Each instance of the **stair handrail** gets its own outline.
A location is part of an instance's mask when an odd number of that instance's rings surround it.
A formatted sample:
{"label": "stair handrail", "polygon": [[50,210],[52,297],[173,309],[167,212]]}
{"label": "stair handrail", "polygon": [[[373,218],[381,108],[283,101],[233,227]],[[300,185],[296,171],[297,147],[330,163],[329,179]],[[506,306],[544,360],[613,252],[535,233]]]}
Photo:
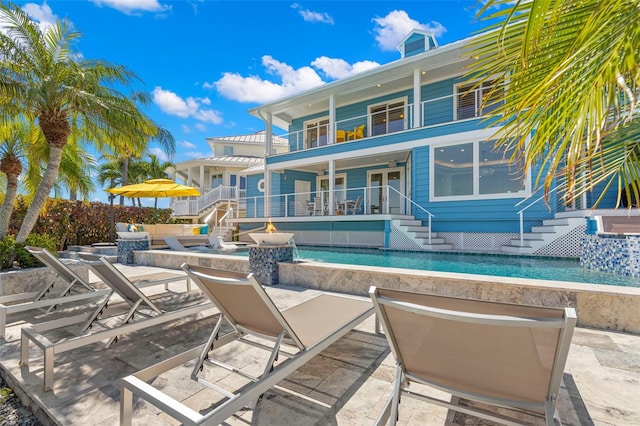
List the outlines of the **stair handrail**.
{"label": "stair handrail", "polygon": [[[427,214],[428,220],[428,230],[429,228],[428,237],[428,243],[431,244],[432,240],[432,231],[431,227],[432,223],[432,218],[436,216],[434,215],[423,207],[405,195],[401,193],[396,189],[391,186],[387,185],[387,193],[389,189],[390,189],[396,192],[401,197],[406,201],[408,201],[422,211]],[[387,195],[387,199],[389,198]]]}
{"label": "stair handrail", "polygon": [[221,217],[218,221],[219,235],[222,235],[222,230],[223,222],[226,221],[227,218],[230,213],[232,214],[234,208],[230,207],[229,208],[225,213],[225,214],[221,216]]}
{"label": "stair handrail", "polygon": [[[531,207],[547,197],[547,195],[551,195],[552,193],[557,191],[562,185],[562,184],[557,185],[557,186],[550,190],[548,194],[544,194],[533,201],[517,212],[519,216],[520,234],[520,247],[524,246],[524,212]],[[519,206],[519,205],[528,200],[536,193],[541,189],[539,188],[532,193],[529,197],[525,198],[513,206],[515,207]]]}
{"label": "stair handrail", "polygon": [[[223,199],[228,200],[235,200],[235,191],[236,187],[219,185],[202,195],[195,198],[198,200],[197,205],[197,209],[196,214],[200,214],[200,213],[218,202]],[[226,194],[226,197],[222,196]]]}

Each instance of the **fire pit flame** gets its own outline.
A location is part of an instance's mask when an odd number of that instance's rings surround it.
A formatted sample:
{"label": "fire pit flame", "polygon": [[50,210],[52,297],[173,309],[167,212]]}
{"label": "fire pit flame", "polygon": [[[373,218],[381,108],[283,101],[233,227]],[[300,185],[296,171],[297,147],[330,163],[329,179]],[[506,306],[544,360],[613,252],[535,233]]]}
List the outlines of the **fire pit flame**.
{"label": "fire pit flame", "polygon": [[276,228],[272,223],[270,218],[269,221],[266,227],[265,232],[269,234],[277,233],[277,229]]}
{"label": "fire pit flame", "polygon": [[294,235],[293,233],[288,233],[278,232],[275,226],[272,223],[270,218],[264,233],[250,233],[249,236],[259,245],[273,246],[276,245],[288,245],[292,239]]}

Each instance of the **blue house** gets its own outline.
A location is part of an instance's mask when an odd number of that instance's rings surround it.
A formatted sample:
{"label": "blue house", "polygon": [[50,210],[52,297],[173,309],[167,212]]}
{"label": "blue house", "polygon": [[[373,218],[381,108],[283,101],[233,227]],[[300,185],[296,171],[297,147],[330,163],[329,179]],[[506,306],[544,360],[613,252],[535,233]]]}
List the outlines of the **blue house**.
{"label": "blue house", "polygon": [[[266,128],[266,157],[263,165],[246,170],[247,186],[244,214],[231,220],[243,231],[258,228],[270,218],[280,231],[294,232],[296,244],[375,247],[411,250],[465,250],[563,256],[578,256],[579,239],[585,234],[587,210],[593,200],[587,195],[577,203],[565,205],[557,191],[552,191],[548,205],[540,191],[533,187],[534,175],[520,176],[517,164],[509,164],[511,153],[498,150],[492,137],[498,129],[487,123],[485,101],[492,92],[494,83],[490,79],[480,84],[463,79],[471,60],[465,49],[468,39],[442,46],[427,32],[414,30],[399,44],[400,60],[319,87],[251,109],[249,113],[264,120]],[[275,153],[270,142],[276,135],[289,141],[289,152]],[[615,196],[599,205],[614,207]]]}

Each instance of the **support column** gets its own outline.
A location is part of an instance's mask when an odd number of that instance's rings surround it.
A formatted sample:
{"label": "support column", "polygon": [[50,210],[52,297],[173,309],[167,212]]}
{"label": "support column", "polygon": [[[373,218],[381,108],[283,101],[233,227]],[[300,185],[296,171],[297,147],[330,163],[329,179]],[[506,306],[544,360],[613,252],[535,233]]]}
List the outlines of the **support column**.
{"label": "support column", "polygon": [[187,185],[187,186],[191,186],[193,185],[192,176],[192,168],[190,165],[188,168]]}
{"label": "support column", "polygon": [[328,144],[332,144],[335,143],[335,131],[336,127],[335,118],[335,95],[331,94],[329,98],[329,121],[327,139],[328,137]]}
{"label": "support column", "polygon": [[272,125],[272,114],[268,113],[266,118],[266,122],[265,141],[266,145],[264,163],[264,182],[265,186],[264,195],[264,214],[267,218],[271,216],[271,180],[270,171],[268,167],[267,161],[268,157],[272,154],[272,136],[273,132]]}
{"label": "support column", "polygon": [[328,211],[329,215],[335,215],[335,193],[334,195],[335,189],[335,160],[329,160],[329,188],[328,207]]}
{"label": "support column", "polygon": [[200,189],[203,195],[204,195],[205,186],[204,183],[204,165],[200,165],[200,174],[199,178],[200,182]]}
{"label": "support column", "polygon": [[415,69],[413,76],[413,96],[414,99],[413,104],[413,119],[412,128],[418,128],[422,126],[421,101],[421,73],[420,69]]}

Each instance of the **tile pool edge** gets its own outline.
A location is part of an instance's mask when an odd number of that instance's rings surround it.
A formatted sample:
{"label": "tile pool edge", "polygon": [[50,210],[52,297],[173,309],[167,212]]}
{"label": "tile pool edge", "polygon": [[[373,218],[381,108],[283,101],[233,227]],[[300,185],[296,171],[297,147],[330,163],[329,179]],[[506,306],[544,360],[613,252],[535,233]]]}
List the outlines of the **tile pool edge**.
{"label": "tile pool edge", "polygon": [[[640,288],[519,278],[486,276],[470,274],[339,264],[306,261],[301,263],[279,263],[279,284],[305,287],[314,289],[362,295],[366,295],[370,285],[425,292],[439,295],[514,303],[559,307],[570,306],[576,308],[579,326],[588,327],[640,334]],[[134,252],[135,264],[178,269],[183,262],[248,273],[248,258],[234,256],[153,250]]]}

